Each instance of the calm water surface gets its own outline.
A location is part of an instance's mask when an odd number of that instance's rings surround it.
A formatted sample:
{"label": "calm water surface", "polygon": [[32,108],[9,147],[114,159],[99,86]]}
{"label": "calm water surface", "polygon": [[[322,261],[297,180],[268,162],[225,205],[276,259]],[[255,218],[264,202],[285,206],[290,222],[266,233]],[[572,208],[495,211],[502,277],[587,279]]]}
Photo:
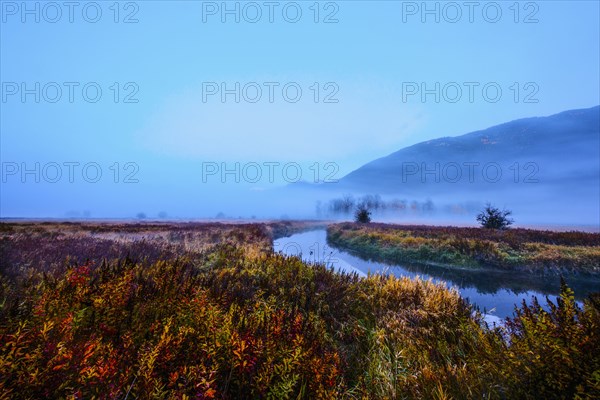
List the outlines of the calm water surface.
{"label": "calm water surface", "polygon": [[[300,256],[304,261],[325,263],[337,270],[348,272],[355,272],[362,276],[377,272],[389,273],[397,276],[420,277],[438,282],[444,282],[449,286],[457,288],[461,295],[485,313],[487,322],[495,322],[512,315],[516,303],[520,305],[524,299],[530,302],[532,296],[536,296],[542,305],[545,305],[545,297],[549,296],[553,302],[559,293],[561,279],[557,276],[545,276],[516,272],[508,272],[414,265],[392,265],[366,260],[328,245],[325,230],[314,230],[275,240],[274,245],[275,251],[288,255]],[[591,293],[600,291],[600,279],[592,279],[569,274],[564,278],[575,293],[576,297],[580,302]]]}

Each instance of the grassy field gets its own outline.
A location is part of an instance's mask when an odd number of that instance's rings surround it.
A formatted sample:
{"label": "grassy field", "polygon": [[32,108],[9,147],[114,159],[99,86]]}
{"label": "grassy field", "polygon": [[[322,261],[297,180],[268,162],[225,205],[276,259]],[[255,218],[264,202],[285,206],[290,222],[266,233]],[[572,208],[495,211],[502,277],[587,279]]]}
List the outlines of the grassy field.
{"label": "grassy field", "polygon": [[569,288],[564,287],[560,299],[545,312],[538,304],[525,305],[502,327],[489,328],[456,291],[428,281],[372,275],[366,278],[336,273],[321,265],[307,265],[299,259],[272,253],[271,239],[313,227],[312,223],[218,224],[48,224],[0,224],[0,399],[26,398],[117,399],[236,399],[263,398],[432,399],[599,398],[600,392],[600,297],[593,296],[579,309]]}
{"label": "grassy field", "polygon": [[491,230],[492,229],[445,227],[391,225],[387,224],[363,224],[344,223],[329,226],[327,232],[330,245],[349,250],[363,257],[390,263],[417,262],[439,265],[449,265],[517,270],[526,270],[535,272],[600,274],[600,233],[542,231],[525,229]]}

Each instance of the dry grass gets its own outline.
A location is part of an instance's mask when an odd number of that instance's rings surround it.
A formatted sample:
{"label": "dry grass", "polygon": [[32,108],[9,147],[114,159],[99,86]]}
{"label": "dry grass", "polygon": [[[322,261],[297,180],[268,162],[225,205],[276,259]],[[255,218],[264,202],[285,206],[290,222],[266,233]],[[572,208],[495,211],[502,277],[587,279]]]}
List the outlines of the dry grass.
{"label": "dry grass", "polygon": [[537,305],[523,306],[504,328],[489,329],[455,291],[429,281],[373,275],[366,278],[336,273],[322,265],[308,265],[297,259],[270,252],[271,236],[306,228],[303,224],[263,225],[186,225],[68,226],[50,225],[2,226],[2,266],[0,280],[0,399],[67,398],[211,399],[289,398],[300,399],[389,399],[422,398],[432,399],[583,398],[597,398],[600,393],[600,301],[594,297],[579,310],[569,289],[564,286],[561,299],[546,312]]}
{"label": "dry grass", "polygon": [[389,225],[381,224],[356,224],[346,223],[328,226],[328,240],[332,245],[350,250],[365,257],[392,263],[413,262],[492,268],[526,270],[538,272],[572,272],[592,274],[600,274],[600,233],[538,231],[525,229],[495,230],[476,228]]}

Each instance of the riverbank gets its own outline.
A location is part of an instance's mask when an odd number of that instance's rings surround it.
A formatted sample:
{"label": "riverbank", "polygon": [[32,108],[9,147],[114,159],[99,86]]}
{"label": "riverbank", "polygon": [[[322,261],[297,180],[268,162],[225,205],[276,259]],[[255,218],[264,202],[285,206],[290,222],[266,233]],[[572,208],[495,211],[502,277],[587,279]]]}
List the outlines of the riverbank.
{"label": "riverbank", "polygon": [[478,228],[446,227],[408,225],[340,223],[329,226],[327,230],[329,243],[333,246],[350,251],[364,258],[395,264],[410,262],[437,265],[477,268],[488,268],[558,274],[563,273],[577,273],[595,275],[600,275],[600,234],[581,232],[560,232],[525,229],[493,230]]}

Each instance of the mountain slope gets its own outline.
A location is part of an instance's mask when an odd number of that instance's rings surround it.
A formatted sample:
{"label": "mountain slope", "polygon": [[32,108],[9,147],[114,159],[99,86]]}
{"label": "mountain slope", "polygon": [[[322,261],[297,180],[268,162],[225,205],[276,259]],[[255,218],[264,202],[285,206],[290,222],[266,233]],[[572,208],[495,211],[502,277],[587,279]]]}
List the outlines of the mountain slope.
{"label": "mountain slope", "polygon": [[557,193],[572,190],[581,194],[598,196],[600,151],[600,105],[592,108],[566,111],[552,116],[521,119],[456,137],[446,137],[416,144],[369,163],[340,179],[340,186],[347,190],[386,194],[402,194],[418,196],[449,195],[454,194],[462,196],[501,191],[525,191],[539,195]]}

